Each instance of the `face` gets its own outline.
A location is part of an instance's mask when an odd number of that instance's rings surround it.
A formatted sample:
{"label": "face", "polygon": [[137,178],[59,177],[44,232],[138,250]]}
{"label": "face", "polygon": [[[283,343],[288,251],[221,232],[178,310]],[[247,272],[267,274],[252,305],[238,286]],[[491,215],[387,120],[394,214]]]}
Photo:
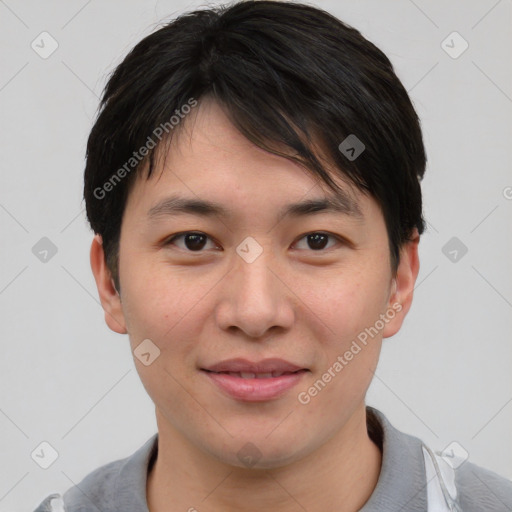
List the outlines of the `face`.
{"label": "face", "polygon": [[[338,199],[339,208],[295,208],[285,213],[290,204],[334,198],[334,193],[317,178],[290,161],[259,149],[238,133],[215,103],[204,101],[187,120],[186,130],[173,140],[164,166],[149,179],[139,178],[128,196],[121,230],[119,260],[121,300],[110,286],[98,238],[93,243],[91,260],[109,326],[116,332],[128,332],[133,352],[145,340],[146,363],[134,358],[141,379],[156,408],[160,434],[178,435],[199,450],[231,465],[244,466],[242,458],[249,442],[256,447],[260,467],[274,467],[303,458],[346,429],[352,417],[364,407],[364,397],[376,367],[382,338],[396,333],[408,309],[415,275],[415,247],[403,252],[398,274],[391,275],[388,239],[383,216],[376,202],[337,178],[346,193]],[[205,370],[236,357],[255,364],[276,357],[302,371],[271,377],[265,365],[256,377],[215,373]],[[216,213],[188,206],[177,207],[177,199],[212,202],[222,210]]]}

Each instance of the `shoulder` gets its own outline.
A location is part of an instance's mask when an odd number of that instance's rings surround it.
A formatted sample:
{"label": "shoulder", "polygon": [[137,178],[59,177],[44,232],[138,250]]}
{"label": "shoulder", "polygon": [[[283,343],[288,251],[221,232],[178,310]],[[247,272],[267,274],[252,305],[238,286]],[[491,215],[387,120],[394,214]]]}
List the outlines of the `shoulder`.
{"label": "shoulder", "polygon": [[368,506],[365,511],[382,510],[381,504],[394,499],[399,503],[392,510],[405,509],[404,501],[407,505],[407,510],[426,511],[429,505],[435,510],[445,510],[445,508],[435,508],[435,504],[442,504],[450,498],[457,501],[462,512],[497,512],[512,511],[512,482],[500,475],[466,460],[445,453],[432,451],[418,438],[397,430],[379,410],[367,407],[367,423],[369,435],[380,448],[383,453],[381,476],[374,492],[372,505],[379,504],[378,508]]}
{"label": "shoulder", "polygon": [[484,510],[489,512],[496,511],[512,510],[512,481],[505,478],[489,470],[467,461],[455,470],[455,480],[460,503],[464,511],[477,511]]}
{"label": "shoulder", "polygon": [[122,510],[126,512],[142,509],[146,502],[146,496],[145,492],[148,466],[156,456],[158,444],[158,435],[154,434],[146,443],[130,456],[110,462],[96,469],[83,478],[80,482],[67,490],[63,495],[55,493],[47,497],[34,512],[88,512],[92,510],[100,510],[106,512],[112,510]]}
{"label": "shoulder", "polygon": [[64,494],[55,493],[47,497],[38,507],[34,512],[83,512],[90,510],[94,506],[102,510],[108,505],[113,503],[115,484],[116,479],[123,464],[127,459],[121,459],[109,463],[96,469],[83,478],[82,481],[67,490]]}

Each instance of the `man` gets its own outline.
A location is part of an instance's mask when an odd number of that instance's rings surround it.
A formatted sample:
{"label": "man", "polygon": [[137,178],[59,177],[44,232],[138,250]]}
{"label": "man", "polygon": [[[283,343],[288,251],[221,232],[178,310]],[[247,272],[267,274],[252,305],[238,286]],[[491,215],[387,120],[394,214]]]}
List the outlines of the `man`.
{"label": "man", "polygon": [[382,339],[396,334],[410,308],[419,267],[418,244],[424,225],[420,184],[426,161],[419,121],[408,96],[385,55],[359,33],[322,10],[296,3],[250,1],[185,14],[139,42],[115,71],[105,89],[100,113],[88,140],[84,192],[88,217],[95,234],[91,249],[91,264],[108,327],[117,333],[128,334],[138,373],[156,408],[158,432],[132,456],[97,469],[63,495],[50,495],[36,510],[149,512],[190,511],[344,511],[509,510],[512,506],[512,482],[467,461],[456,469],[415,438],[395,430],[380,411],[365,406],[365,395],[378,362]]}

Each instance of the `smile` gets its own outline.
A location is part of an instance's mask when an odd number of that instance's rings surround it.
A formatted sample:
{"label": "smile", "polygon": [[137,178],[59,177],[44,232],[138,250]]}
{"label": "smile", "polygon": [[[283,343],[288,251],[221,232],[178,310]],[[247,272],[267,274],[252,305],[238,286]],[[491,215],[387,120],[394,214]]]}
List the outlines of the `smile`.
{"label": "smile", "polygon": [[274,372],[259,373],[245,372],[213,372],[211,373],[224,374],[229,375],[235,377],[240,377],[246,379],[252,379],[256,378],[257,379],[272,378],[279,377],[283,375],[289,375],[298,372],[282,372],[276,371]]}
{"label": "smile", "polygon": [[293,372],[271,372],[261,373],[239,372],[218,372],[202,370],[209,380],[225,395],[233,399],[249,402],[261,402],[276,399],[282,396],[288,391],[300,382],[308,370],[300,370]]}

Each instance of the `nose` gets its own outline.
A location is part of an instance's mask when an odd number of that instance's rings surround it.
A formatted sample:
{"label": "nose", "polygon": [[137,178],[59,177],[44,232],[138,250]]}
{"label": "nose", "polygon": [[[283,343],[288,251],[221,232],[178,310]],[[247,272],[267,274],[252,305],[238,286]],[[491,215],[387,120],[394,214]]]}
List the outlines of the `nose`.
{"label": "nose", "polygon": [[280,328],[286,330],[293,326],[294,316],[294,295],[290,289],[285,275],[273,257],[271,249],[266,249],[253,261],[247,260],[235,254],[232,270],[226,275],[219,301],[216,310],[217,325],[224,330],[241,330],[248,338],[261,339],[267,336],[270,331],[274,332]]}

